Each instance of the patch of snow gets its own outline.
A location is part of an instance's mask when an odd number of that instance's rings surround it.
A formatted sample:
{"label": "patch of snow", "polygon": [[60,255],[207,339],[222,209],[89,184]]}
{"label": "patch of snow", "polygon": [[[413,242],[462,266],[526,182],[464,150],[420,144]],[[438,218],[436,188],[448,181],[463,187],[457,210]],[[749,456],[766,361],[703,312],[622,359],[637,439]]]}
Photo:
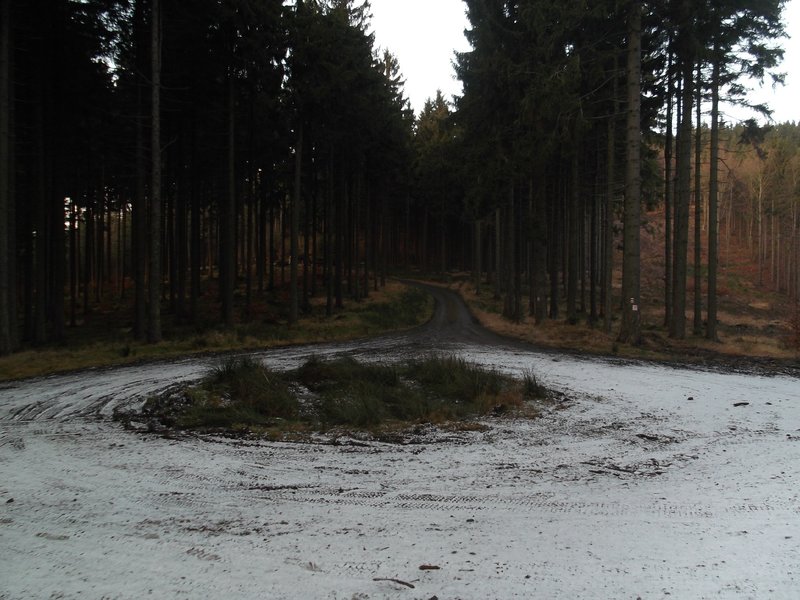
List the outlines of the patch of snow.
{"label": "patch of snow", "polygon": [[[0,598],[266,598],[630,598],[643,597],[797,598],[800,582],[800,390],[797,379],[719,373],[549,355],[463,343],[452,348],[471,361],[517,374],[532,367],[543,384],[567,394],[538,420],[486,419],[487,431],[460,434],[460,440],[401,445],[381,443],[297,444],[192,437],[176,440],[128,432],[108,419],[115,408],[136,406],[150,394],[199,377],[213,364],[210,359],[91,372],[19,382],[0,390]],[[344,353],[393,359],[408,353],[410,348],[363,346],[316,348],[318,354]],[[312,352],[303,348],[261,353],[259,358],[278,368],[291,368]]]}

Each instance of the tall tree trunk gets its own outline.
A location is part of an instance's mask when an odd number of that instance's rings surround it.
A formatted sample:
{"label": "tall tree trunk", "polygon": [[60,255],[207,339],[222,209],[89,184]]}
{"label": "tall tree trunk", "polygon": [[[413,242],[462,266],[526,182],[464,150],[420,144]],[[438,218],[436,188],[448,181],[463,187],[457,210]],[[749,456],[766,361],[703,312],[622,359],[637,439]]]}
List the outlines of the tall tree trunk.
{"label": "tall tree trunk", "polygon": [[256,256],[257,284],[257,288],[259,295],[263,295],[265,290],[266,262],[268,256],[267,233],[267,215],[268,217],[266,186],[262,178],[260,179],[257,193],[258,199],[257,222],[257,238],[258,242]]}
{"label": "tall tree trunk", "polygon": [[411,210],[410,206],[411,202],[410,195],[406,194],[405,198],[404,225],[404,247],[405,251],[403,265],[404,271],[408,271],[410,267],[411,249],[411,237],[410,228]]}
{"label": "tall tree trunk", "polygon": [[536,170],[536,181],[531,184],[536,188],[533,194],[534,209],[533,242],[533,268],[534,272],[533,281],[536,289],[534,297],[534,321],[536,325],[543,323],[547,317],[547,250],[548,246],[547,233],[547,207],[545,201],[545,193],[546,185],[543,174],[543,170],[537,165]]}
{"label": "tall tree trunk", "polygon": [[332,238],[333,212],[335,204],[336,185],[335,184],[335,173],[333,165],[333,151],[331,148],[330,157],[330,161],[328,165],[327,190],[324,206],[324,235],[323,239],[325,258],[324,273],[326,292],[326,316],[331,317],[333,313],[334,300],[333,271],[333,242]]}
{"label": "tall tree trunk", "polygon": [[[163,194],[162,205],[162,210],[164,230],[162,236],[162,274],[166,273],[166,278],[168,282],[167,290],[162,290],[162,299],[167,296],[170,310],[174,315],[176,311],[177,247],[175,215],[176,217],[176,196],[174,192]],[[177,193],[182,194],[180,179],[177,183]],[[169,158],[165,162],[170,163]]]}
{"label": "tall tree trunk", "polygon": [[48,238],[46,205],[47,201],[47,183],[45,131],[45,103],[44,60],[42,60],[34,84],[33,126],[35,166],[34,170],[35,176],[34,223],[36,234],[34,242],[34,278],[35,300],[33,331],[33,341],[36,345],[45,343],[47,338],[47,246],[46,242]]}
{"label": "tall tree trunk", "polygon": [[105,265],[104,247],[105,241],[104,229],[106,200],[105,195],[105,186],[102,178],[98,178],[97,189],[98,189],[97,208],[95,215],[95,242],[93,250],[95,254],[95,260],[96,268],[94,280],[94,288],[95,304],[100,305],[102,300],[103,284]]}
{"label": "tall tree trunk", "polygon": [[248,188],[246,196],[245,228],[244,243],[245,284],[246,288],[245,297],[245,311],[246,319],[250,319],[252,303],[253,275],[253,256],[255,221],[255,214],[258,203],[257,198],[255,160],[255,87],[251,85],[248,97],[249,101],[248,120],[248,155],[247,159],[248,179]]}
{"label": "tall tree trunk", "polygon": [[[147,206],[144,125],[143,77],[137,74],[136,152],[135,167],[135,196],[132,208],[132,225],[133,229],[132,244],[134,287],[134,336],[141,341],[147,338],[147,289],[146,285],[147,263],[147,216],[148,210]],[[137,2],[138,12],[141,3]]]}
{"label": "tall tree trunk", "polygon": [[534,227],[533,223],[535,218],[534,207],[534,199],[533,178],[529,177],[527,184],[528,190],[527,196],[528,200],[526,208],[525,222],[530,225],[525,229],[523,234],[526,239],[525,249],[526,267],[526,272],[528,287],[528,316],[535,316],[535,311],[537,302],[538,290],[535,270]]}
{"label": "tall tree trunk", "polygon": [[127,229],[128,225],[127,206],[127,199],[121,199],[120,206],[120,211],[118,223],[118,279],[120,299],[124,300],[126,296],[126,277],[128,272],[127,268],[128,246],[128,234]]}
{"label": "tall tree trunk", "polygon": [[222,320],[225,327],[231,328],[234,324],[234,307],[233,303],[236,278],[236,248],[235,244],[236,212],[235,148],[235,87],[233,70],[230,66],[228,77],[227,110],[228,114],[227,141],[227,196],[221,209],[220,230],[220,284]]}
{"label": "tall tree trunk", "polygon": [[550,294],[550,299],[549,318],[553,320],[558,318],[559,314],[559,264],[560,260],[559,251],[561,247],[561,238],[562,240],[558,203],[550,203],[549,220],[549,230],[548,241],[550,241],[549,248],[549,261],[548,268],[549,272]]}
{"label": "tall tree trunk", "polygon": [[494,299],[499,300],[501,296],[502,279],[501,275],[502,269],[502,254],[501,250],[502,246],[501,221],[501,213],[500,208],[495,208],[495,226],[494,230],[495,236],[494,255],[495,259],[494,272],[495,270],[494,291]]}
{"label": "tall tree trunk", "polygon": [[268,271],[268,291],[272,292],[275,288],[275,263],[277,256],[277,250],[275,244],[275,204],[274,201],[270,203],[269,210],[269,225],[268,229],[269,237],[268,242],[269,246],[268,251],[269,260]]}
{"label": "tall tree trunk", "polygon": [[665,265],[664,282],[664,302],[665,306],[664,325],[670,326],[672,311],[672,302],[673,266],[672,261],[673,243],[672,239],[673,233],[673,220],[674,188],[672,164],[673,160],[673,72],[673,55],[670,50],[668,58],[667,85],[666,97],[667,101],[665,130],[664,169],[664,204],[665,216],[664,261]]}
{"label": "tall tree trunk", "polygon": [[718,258],[718,176],[719,154],[719,113],[720,59],[717,55],[718,49],[715,44],[714,60],[712,68],[711,93],[712,94],[711,107],[710,156],[709,188],[708,265],[707,299],[708,297],[706,335],[709,340],[717,341],[717,280]]}
{"label": "tall tree trunk", "polygon": [[382,193],[378,237],[378,249],[380,264],[380,287],[386,287],[388,244],[387,240],[388,234],[387,230],[388,208],[388,203],[386,195]]}
{"label": "tall tree trunk", "polygon": [[477,217],[474,221],[474,254],[473,279],[476,295],[480,296],[481,290],[482,259],[481,222]]}
{"label": "tall tree trunk", "polygon": [[579,160],[580,136],[578,132],[579,125],[576,124],[574,152],[571,163],[571,181],[569,187],[569,193],[567,211],[568,228],[567,232],[567,313],[566,317],[567,323],[574,325],[578,322],[577,311],[578,279],[579,275],[580,219],[579,201],[580,195],[580,164]]}
{"label": "tall tree trunk", "polygon": [[599,314],[598,301],[598,285],[600,278],[600,270],[602,251],[601,237],[599,228],[601,204],[599,200],[603,195],[602,182],[602,150],[598,140],[596,151],[596,161],[593,191],[589,205],[588,226],[588,254],[589,288],[589,308],[588,323],[592,329],[596,326]]}
{"label": "tall tree trunk", "polygon": [[344,254],[343,250],[344,242],[345,207],[347,206],[347,185],[346,176],[343,172],[339,174],[340,182],[340,190],[335,199],[334,206],[334,220],[335,224],[333,233],[335,250],[334,249],[335,261],[333,276],[334,282],[335,308],[339,309],[343,308],[342,289],[343,266]]}
{"label": "tall tree trunk", "polygon": [[290,260],[290,298],[289,325],[295,325],[298,319],[298,247],[300,207],[302,195],[302,174],[303,136],[303,127],[302,118],[300,118],[297,127],[295,153],[294,196],[291,209]]}
{"label": "tall tree trunk", "polygon": [[188,241],[187,237],[188,221],[188,212],[187,208],[191,203],[191,184],[187,179],[185,169],[181,169],[183,183],[176,198],[175,235],[175,279],[176,295],[175,318],[183,321],[186,316],[186,279],[189,259],[188,254]]}
{"label": "tall tree trunk", "polygon": [[[18,322],[18,313],[20,296],[17,291],[19,267],[17,221],[18,216],[26,215],[27,211],[18,211],[16,199],[16,186],[17,176],[16,161],[17,153],[15,144],[16,118],[15,87],[12,74],[14,73],[14,54],[11,50],[14,46],[14,39],[11,33],[11,15],[7,21],[10,30],[8,66],[9,77],[7,93],[8,103],[7,117],[9,134],[7,163],[8,173],[8,183],[7,192],[9,201],[6,214],[8,226],[7,235],[7,274],[10,290],[8,298],[7,312],[10,316],[10,338],[12,350],[19,349],[21,341],[21,334]],[[26,303],[23,310],[27,312],[31,307]]]}
{"label": "tall tree trunk", "polygon": [[693,335],[701,335],[703,330],[702,317],[702,279],[701,275],[702,261],[701,257],[702,207],[701,170],[702,148],[702,91],[701,66],[698,61],[697,72],[697,79],[695,87],[696,99],[695,154],[695,191],[694,195],[695,201],[694,226],[694,257],[693,290],[694,294]]}
{"label": "tall tree trunk", "polygon": [[[612,304],[613,290],[614,240],[614,206],[616,171],[617,116],[619,112],[619,103],[617,99],[618,84],[615,76],[613,86],[614,108],[608,122],[607,138],[606,188],[605,193],[603,255],[604,259],[603,268],[603,312],[604,322],[603,326],[606,333],[611,333],[613,312]],[[614,62],[615,68],[618,63],[616,57]]]}
{"label": "tall tree trunk", "polygon": [[152,163],[151,178],[151,199],[150,246],[147,341],[151,343],[156,343],[162,340],[161,321],[161,273],[162,269],[161,258],[162,243],[161,188],[161,132],[160,109],[161,63],[161,13],[160,0],[152,0],[151,33],[151,156]]}
{"label": "tall tree trunk", "polygon": [[679,25],[676,40],[676,60],[679,66],[679,98],[678,137],[676,147],[676,188],[674,214],[673,279],[672,313],[669,328],[669,336],[676,339],[684,339],[686,335],[686,304],[689,226],[689,208],[691,196],[692,111],[694,96],[693,78],[697,51],[697,41],[695,37],[696,18],[694,4],[688,0],[681,0],[677,5],[677,17]]}
{"label": "tall tree trunk", "polygon": [[373,241],[374,237],[371,230],[371,221],[372,217],[370,209],[371,203],[370,190],[365,178],[362,174],[362,180],[364,183],[362,192],[364,201],[364,249],[363,298],[369,298],[369,288],[370,268],[375,270],[373,246]]}
{"label": "tall tree trunk", "polygon": [[693,89],[693,64],[689,61],[684,65],[682,87],[682,102],[677,163],[677,180],[678,186],[675,204],[675,225],[673,285],[673,312],[669,330],[670,337],[677,339],[684,339],[686,334],[686,299],[689,217],[689,208],[691,193],[691,148]]}
{"label": "tall tree trunk", "polygon": [[64,197],[61,193],[62,189],[63,168],[61,161],[67,150],[64,146],[64,129],[66,125],[63,115],[63,104],[56,100],[67,87],[65,65],[61,50],[66,42],[67,12],[67,1],[59,0],[51,10],[55,16],[55,30],[50,42],[50,51],[54,61],[51,67],[51,89],[47,99],[49,113],[54,121],[48,127],[47,136],[51,146],[48,159],[47,199],[49,228],[48,245],[48,315],[50,323],[50,341],[63,341],[65,326],[64,296],[66,260],[64,255],[66,244],[64,221]]}
{"label": "tall tree trunk", "polygon": [[[302,283],[302,288],[299,307],[303,312],[308,312],[310,305],[309,301],[310,295],[309,277],[310,273],[309,267],[311,234],[310,229],[310,211],[308,206],[304,202],[303,211],[302,233],[304,237],[303,240],[303,260]],[[315,193],[313,189],[309,189],[306,193],[306,198],[310,195],[312,199]],[[312,167],[312,162],[308,160],[309,165],[308,171],[310,174]]]}
{"label": "tall tree trunk", "polygon": [[113,232],[113,226],[112,217],[115,211],[113,209],[112,204],[113,202],[111,197],[107,197],[106,218],[106,224],[105,228],[107,232],[106,237],[106,248],[105,252],[106,260],[106,281],[110,288],[113,279],[115,264],[112,258]]}
{"label": "tall tree trunk", "polygon": [[509,193],[508,206],[505,211],[505,231],[503,248],[505,256],[505,266],[504,270],[505,286],[504,317],[516,322],[520,320],[519,301],[519,296],[517,288],[517,279],[518,267],[516,257],[516,246],[517,242],[515,233],[516,219],[516,211],[515,184],[512,178],[509,184]]}
{"label": "tall tree trunk", "polygon": [[201,291],[200,287],[202,246],[200,197],[198,193],[197,179],[198,175],[197,162],[197,152],[196,129],[197,125],[196,114],[194,103],[192,107],[190,166],[190,201],[191,205],[190,224],[190,320],[195,323],[198,317],[198,303]]}
{"label": "tall tree trunk", "polygon": [[[317,277],[318,245],[318,207],[320,191],[315,183],[312,197],[311,216],[311,258],[307,257],[307,263],[310,259],[310,266],[311,287],[310,291],[311,297],[316,297],[318,284]],[[318,175],[317,169],[318,165],[318,158],[314,162],[314,175],[313,179],[316,183]]]}
{"label": "tall tree trunk", "polygon": [[70,268],[70,327],[75,327],[77,324],[76,320],[77,312],[77,295],[79,274],[78,255],[77,249],[78,239],[77,233],[78,221],[78,209],[77,204],[73,201],[70,205],[70,252],[69,256]]}
{"label": "tall tree trunk", "polygon": [[642,3],[638,0],[634,0],[631,4],[628,26],[627,77],[626,171],[624,228],[624,246],[622,296],[622,319],[619,340],[626,343],[639,344],[641,340],[640,256],[641,159],[641,120],[640,116],[641,96],[641,29]]}
{"label": "tall tree trunk", "polygon": [[96,201],[92,190],[87,198],[87,204],[85,212],[85,227],[83,260],[82,293],[83,304],[82,308],[84,317],[89,316],[90,310],[90,288],[93,275],[93,260],[94,256],[92,249],[94,244],[95,234],[94,205]]}
{"label": "tall tree trunk", "polygon": [[17,316],[10,311],[13,305],[11,297],[16,291],[11,277],[12,270],[11,263],[17,253],[10,243],[13,224],[10,218],[12,200],[11,193],[11,125],[10,121],[11,87],[10,65],[11,49],[11,24],[10,0],[0,0],[0,355],[10,354],[13,350],[13,331]]}

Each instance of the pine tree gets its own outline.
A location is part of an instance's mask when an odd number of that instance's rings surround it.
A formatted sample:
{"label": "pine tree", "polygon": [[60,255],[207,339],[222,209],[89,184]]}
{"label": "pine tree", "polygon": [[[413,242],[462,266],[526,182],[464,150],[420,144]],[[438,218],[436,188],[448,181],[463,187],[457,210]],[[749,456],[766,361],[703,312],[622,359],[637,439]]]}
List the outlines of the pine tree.
{"label": "pine tree", "polygon": [[0,0],[0,355],[9,354],[13,349],[13,331],[16,321],[16,316],[11,309],[12,305],[11,296],[16,293],[14,283],[11,277],[13,270],[11,263],[16,253],[14,248],[11,244],[13,224],[11,219],[13,198],[11,196],[11,136],[10,132],[11,74],[11,4],[10,0]]}
{"label": "pine tree", "polygon": [[708,295],[706,338],[717,341],[717,306],[718,236],[719,156],[720,92],[726,85],[729,89],[728,98],[735,98],[742,92],[737,80],[745,74],[762,81],[770,70],[776,67],[783,55],[783,51],[773,43],[784,34],[781,16],[784,5],[783,0],[762,0],[743,6],[740,2],[717,0],[711,4],[710,23],[706,45],[711,65],[711,76],[709,87],[711,92],[710,161],[709,174]]}
{"label": "pine tree", "polygon": [[629,8],[627,62],[626,180],[625,193],[623,278],[622,287],[622,323],[618,339],[623,342],[634,344],[640,343],[641,337],[640,253],[641,164],[641,117],[640,113],[641,93],[641,25],[642,5],[640,1],[632,0]]}
{"label": "pine tree", "polygon": [[160,96],[161,92],[161,7],[160,0],[152,0],[151,11],[151,163],[149,259],[148,312],[147,339],[150,343],[160,342],[162,338],[161,309],[162,275],[162,204],[161,191],[162,187],[161,112]]}

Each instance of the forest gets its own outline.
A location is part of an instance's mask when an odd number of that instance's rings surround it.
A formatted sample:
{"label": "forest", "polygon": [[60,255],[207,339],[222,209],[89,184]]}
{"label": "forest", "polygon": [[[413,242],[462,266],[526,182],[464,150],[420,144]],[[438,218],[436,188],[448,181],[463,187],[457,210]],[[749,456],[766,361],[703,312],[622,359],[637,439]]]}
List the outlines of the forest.
{"label": "forest", "polygon": [[465,0],[471,50],[453,57],[464,94],[451,100],[437,93],[416,116],[404,92],[402,67],[389,50],[376,47],[366,0],[0,0],[0,355],[62,341],[70,328],[81,328],[98,305],[112,303],[133,339],[157,343],[173,323],[200,323],[211,312],[221,328],[258,320],[261,298],[282,306],[289,327],[321,296],[326,317],[382,287],[390,274],[439,275],[468,272],[476,288],[490,287],[503,304],[503,316],[511,320],[586,322],[634,345],[641,339],[641,236],[644,212],[658,209],[663,218],[664,324],[672,338],[716,337],[720,245],[738,244],[750,251],[761,284],[797,300],[800,293],[800,132],[796,123],[728,122],[720,105],[748,104],[743,85],[748,79],[780,81],[783,1],[607,0],[571,3],[542,0]]}

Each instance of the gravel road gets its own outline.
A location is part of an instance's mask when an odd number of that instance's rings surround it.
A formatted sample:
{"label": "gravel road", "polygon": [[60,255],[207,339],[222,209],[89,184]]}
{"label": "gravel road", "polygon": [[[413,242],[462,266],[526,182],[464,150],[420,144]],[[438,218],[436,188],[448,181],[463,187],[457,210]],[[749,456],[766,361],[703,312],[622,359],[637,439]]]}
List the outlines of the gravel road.
{"label": "gravel road", "polygon": [[560,355],[501,338],[480,328],[454,293],[431,287],[438,304],[433,320],[420,329],[359,342],[298,347],[255,353],[259,359],[276,368],[291,368],[311,354],[391,361],[430,352],[448,352],[513,374],[532,368],[546,385],[565,394],[537,420],[488,418],[485,431],[454,434],[429,428],[405,445],[346,439],[306,444],[200,437],[176,439],[127,431],[111,419],[114,409],[134,409],[150,394],[201,377],[217,360],[209,357],[76,373],[7,383],[0,387],[0,598],[348,598],[798,598],[800,590],[800,379],[785,375],[767,376]]}

